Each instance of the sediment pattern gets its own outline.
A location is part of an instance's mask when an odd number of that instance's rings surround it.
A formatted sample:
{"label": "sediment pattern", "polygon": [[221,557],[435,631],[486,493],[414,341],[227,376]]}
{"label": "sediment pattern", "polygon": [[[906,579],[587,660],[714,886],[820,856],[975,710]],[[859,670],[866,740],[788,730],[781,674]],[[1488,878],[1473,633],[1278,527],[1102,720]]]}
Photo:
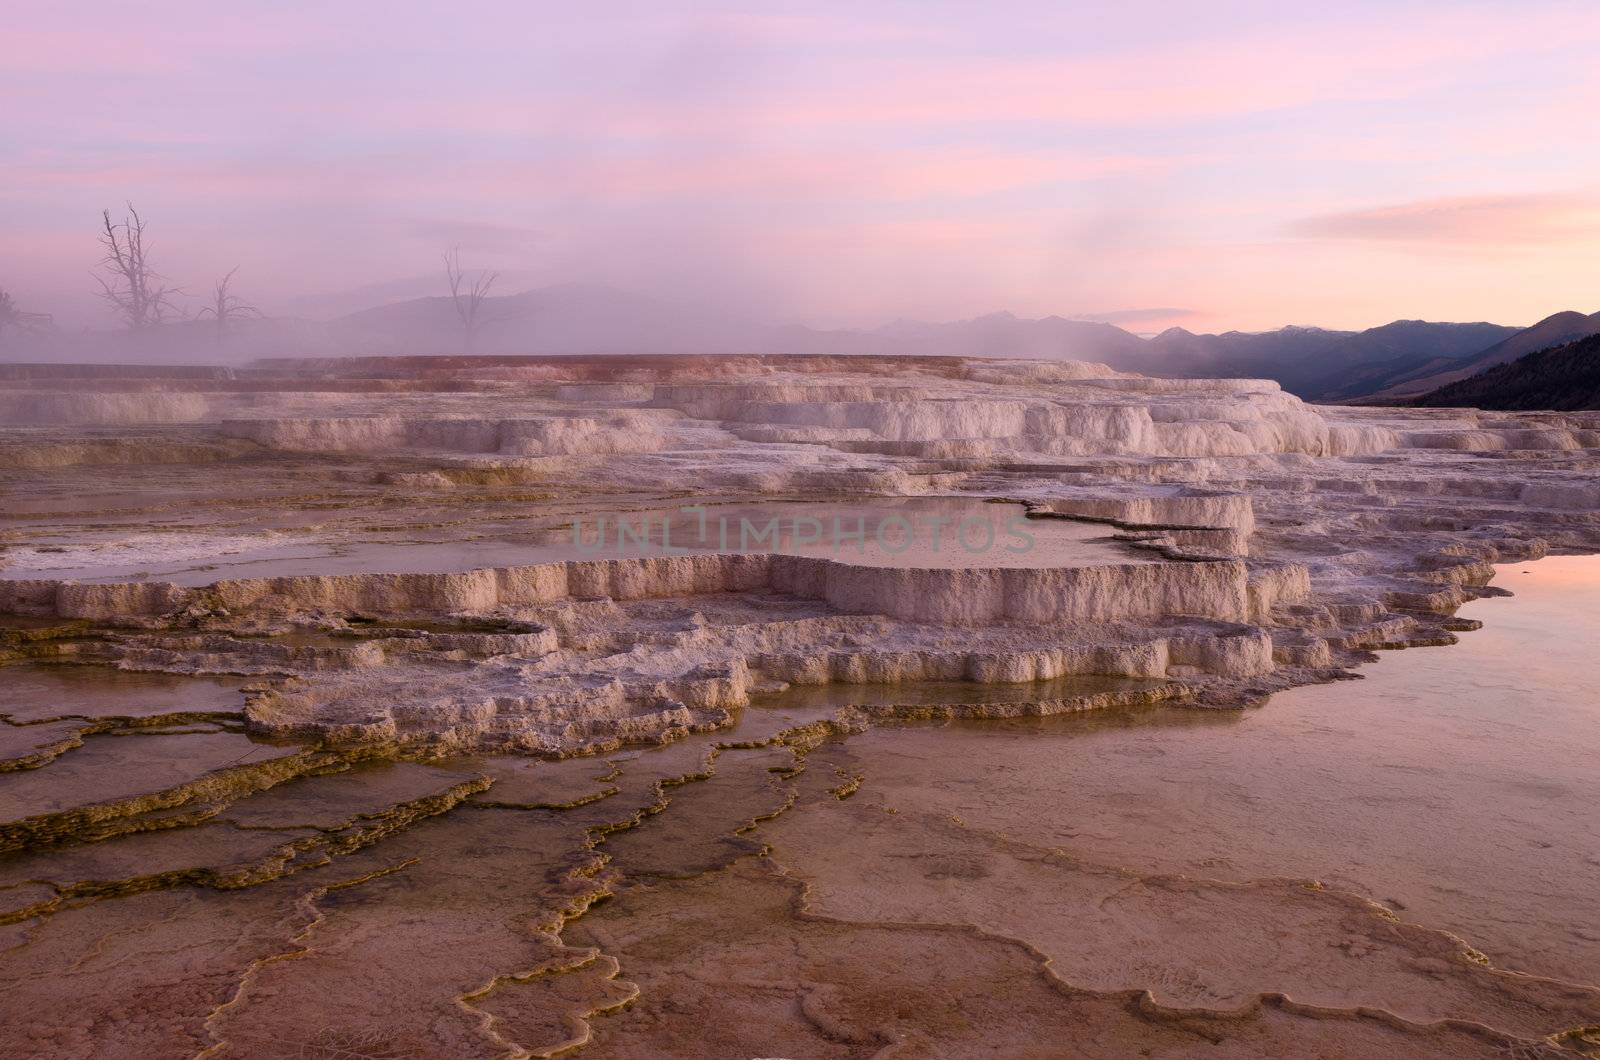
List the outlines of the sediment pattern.
{"label": "sediment pattern", "polygon": [[[1158,704],[1234,709],[1290,686],[1345,677],[1374,650],[1453,641],[1461,604],[1492,592],[1493,563],[1598,547],[1600,422],[1591,416],[1309,407],[1262,381],[1148,380],[1088,365],[949,360],[655,359],[603,362],[490,359],[269,363],[233,373],[53,379],[49,369],[11,371],[0,405],[0,485],[11,502],[0,554],[0,1049],[13,1056],[660,1056],[1197,1055],[1225,1042],[1232,1055],[1597,1055],[1597,985],[1506,970],[1467,941],[1314,879],[1196,877],[1097,863],[1046,835],[1016,836],[919,806],[917,788],[851,752],[863,732],[943,724],[956,762],[963,724]],[[1039,551],[832,548],[800,540],[794,512],[808,505],[881,519],[1017,520]],[[647,531],[684,507],[791,520],[762,548],[670,548]],[[600,557],[576,548],[573,524],[603,515],[647,527],[643,537]]]}

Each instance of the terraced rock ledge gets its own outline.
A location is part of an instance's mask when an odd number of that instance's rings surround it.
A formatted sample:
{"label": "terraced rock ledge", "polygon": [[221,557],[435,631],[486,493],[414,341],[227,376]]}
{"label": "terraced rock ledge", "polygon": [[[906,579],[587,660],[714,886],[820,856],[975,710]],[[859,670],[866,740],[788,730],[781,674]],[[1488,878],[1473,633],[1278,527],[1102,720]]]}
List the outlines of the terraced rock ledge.
{"label": "terraced rock ledge", "polygon": [[[1318,881],[1142,872],[1074,857],[1069,839],[1021,838],[939,808],[949,800],[851,750],[900,727],[984,724],[1112,709],[1237,710],[1291,687],[1351,677],[1374,651],[1455,641],[1463,604],[1496,592],[1494,564],[1600,549],[1600,421],[1595,415],[1311,407],[1259,380],[1150,380],[1088,364],[940,358],[437,358],[262,362],[235,372],[65,374],[48,366],[10,368],[0,398],[0,824],[0,1049],[11,1055],[391,1056],[714,1055],[918,1056],[1026,1049],[1057,1034],[1083,1055],[1193,1055],[1222,1040],[1242,1055],[1596,1055],[1597,985],[1507,969],[1465,940]],[[757,528],[755,545],[703,533],[707,521]],[[605,522],[637,531],[586,546],[582,530]],[[1181,961],[1149,943],[1180,939]]]}

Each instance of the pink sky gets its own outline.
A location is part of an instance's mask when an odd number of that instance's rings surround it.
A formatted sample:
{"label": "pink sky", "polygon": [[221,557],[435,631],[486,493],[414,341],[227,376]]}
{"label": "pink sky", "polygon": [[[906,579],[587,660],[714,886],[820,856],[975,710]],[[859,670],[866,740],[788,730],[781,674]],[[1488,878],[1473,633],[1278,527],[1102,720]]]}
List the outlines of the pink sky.
{"label": "pink sky", "polygon": [[1261,329],[1294,322],[1359,328],[1401,317],[1529,323],[1558,309],[1600,310],[1600,7],[1579,2],[1356,2],[1322,6],[1257,2],[721,4],[373,3],[98,2],[38,5],[10,12],[0,50],[0,286],[72,323],[104,323],[89,293],[97,211],[131,199],[149,219],[156,259],[171,279],[197,292],[236,264],[241,288],[267,311],[294,308],[296,298],[431,274],[445,245],[525,286],[577,279],[820,325],[873,324],[901,316],[943,320],[1003,309],[1026,315],[1118,314],[1134,328]]}

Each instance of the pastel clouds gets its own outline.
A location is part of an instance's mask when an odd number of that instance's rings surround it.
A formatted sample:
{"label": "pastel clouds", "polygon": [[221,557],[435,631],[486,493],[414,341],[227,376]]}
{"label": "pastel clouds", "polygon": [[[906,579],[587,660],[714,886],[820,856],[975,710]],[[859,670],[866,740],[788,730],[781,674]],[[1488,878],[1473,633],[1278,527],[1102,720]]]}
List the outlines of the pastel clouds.
{"label": "pastel clouds", "polygon": [[1441,198],[1328,214],[1303,220],[1295,227],[1300,234],[1337,239],[1375,240],[1425,244],[1515,246],[1553,242],[1593,242],[1600,233],[1600,194],[1525,194]]}
{"label": "pastel clouds", "polygon": [[1472,3],[1453,0],[1354,0],[1329,11],[1254,0],[950,4],[813,2],[577,5],[486,0],[469,11],[434,1],[209,4],[82,0],[12,16],[0,81],[0,282],[67,319],[95,320],[83,282],[97,210],[132,198],[154,223],[166,271],[182,279],[242,263],[259,302],[427,273],[446,230],[483,264],[548,282],[579,279],[631,284],[649,293],[739,297],[808,323],[876,323],[899,315],[944,319],[1007,308],[1028,315],[1106,313],[1133,306],[1200,306],[1192,326],[1369,325],[1400,316],[1529,318],[1595,297],[1574,263],[1600,250],[1594,210],[1600,143],[1584,129],[1600,106],[1600,16],[1589,2]]}

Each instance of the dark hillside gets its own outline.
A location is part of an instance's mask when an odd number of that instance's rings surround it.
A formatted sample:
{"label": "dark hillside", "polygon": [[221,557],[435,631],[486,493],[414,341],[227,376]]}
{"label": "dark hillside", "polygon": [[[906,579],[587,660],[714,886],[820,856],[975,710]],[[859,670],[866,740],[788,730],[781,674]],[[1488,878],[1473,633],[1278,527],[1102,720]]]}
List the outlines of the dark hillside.
{"label": "dark hillside", "polygon": [[1501,410],[1584,410],[1600,408],[1600,334],[1532,353],[1511,362],[1493,367],[1466,379],[1446,385],[1417,399],[1415,405],[1434,407],[1472,407]]}

